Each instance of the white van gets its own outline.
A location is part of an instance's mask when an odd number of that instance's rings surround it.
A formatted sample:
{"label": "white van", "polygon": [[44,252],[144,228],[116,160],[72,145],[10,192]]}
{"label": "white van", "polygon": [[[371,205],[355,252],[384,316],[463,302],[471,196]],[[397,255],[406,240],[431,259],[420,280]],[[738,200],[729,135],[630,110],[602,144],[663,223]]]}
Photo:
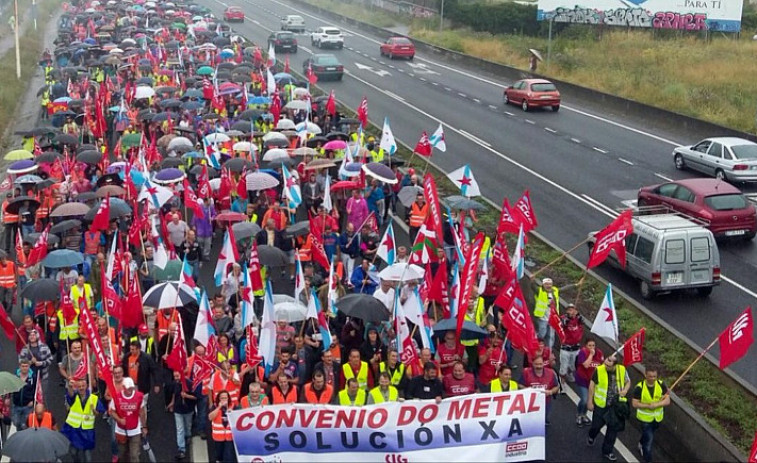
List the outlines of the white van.
{"label": "white van", "polygon": [[[651,299],[657,294],[681,290],[695,289],[700,296],[707,297],[712,291],[713,287],[720,284],[720,266],[719,251],[713,233],[690,218],[677,214],[664,214],[637,216],[633,217],[634,232],[626,238],[626,266],[624,271],[639,280],[642,298]],[[607,260],[612,265],[620,267],[616,254],[612,251]],[[589,247],[594,245],[590,240]]]}

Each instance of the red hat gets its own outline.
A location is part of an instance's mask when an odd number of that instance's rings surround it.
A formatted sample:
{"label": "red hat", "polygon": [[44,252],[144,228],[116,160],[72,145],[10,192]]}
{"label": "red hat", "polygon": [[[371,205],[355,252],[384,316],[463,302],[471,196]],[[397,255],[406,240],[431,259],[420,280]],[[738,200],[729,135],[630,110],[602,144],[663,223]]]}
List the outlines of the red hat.
{"label": "red hat", "polygon": [[410,175],[414,175],[415,173],[415,169],[411,167],[411,168],[408,169],[408,174]]}
{"label": "red hat", "polygon": [[146,324],[145,325],[144,323],[139,325],[138,330],[139,333],[148,333],[149,331],[149,330]]}

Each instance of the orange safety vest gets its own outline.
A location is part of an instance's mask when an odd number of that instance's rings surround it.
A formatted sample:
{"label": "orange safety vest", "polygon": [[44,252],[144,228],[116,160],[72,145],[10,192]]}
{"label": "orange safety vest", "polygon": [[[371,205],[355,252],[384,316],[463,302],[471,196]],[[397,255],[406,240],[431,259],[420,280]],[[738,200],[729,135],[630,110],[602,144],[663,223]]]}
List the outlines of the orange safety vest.
{"label": "orange safety vest", "polygon": [[165,335],[169,333],[169,325],[173,322],[178,323],[178,311],[174,310],[171,310],[171,314],[169,318],[166,318],[164,314],[166,309],[161,309],[156,317],[156,321],[158,329],[158,342]]}
{"label": "orange safety vest", "polygon": [[10,261],[6,261],[5,265],[0,264],[0,287],[7,288],[12,288],[16,286],[16,267],[14,263]]}
{"label": "orange safety vest", "polygon": [[39,427],[53,430],[52,414],[46,410],[43,414],[42,421],[37,420],[36,413],[32,413],[28,416],[27,423],[28,428],[35,428]]}
{"label": "orange safety vest", "polygon": [[212,439],[217,442],[228,441],[232,441],[232,434],[230,424],[223,426],[223,415],[220,411],[212,421]]}
{"label": "orange safety vest", "polygon": [[324,388],[324,392],[320,396],[320,398],[317,396],[313,388],[312,383],[307,383],[304,387],[304,392],[305,398],[307,403],[312,404],[330,404],[333,394],[333,388],[331,385],[325,384]]}
{"label": "orange safety vest", "polygon": [[[221,371],[216,371],[213,375],[211,385],[212,396],[215,397],[220,391],[224,390],[228,392],[231,397],[231,406],[233,407],[237,405],[239,401],[239,387],[234,383],[230,377],[225,380],[222,377]],[[233,372],[229,373],[233,375]]]}
{"label": "orange safety vest", "polygon": [[284,395],[281,390],[279,386],[275,386],[271,389],[272,401],[274,405],[280,404],[293,403],[297,403],[297,392],[295,387],[290,386],[289,391]]}
{"label": "orange safety vest", "polygon": [[428,211],[428,204],[424,205],[421,209],[416,202],[414,202],[411,207],[409,222],[409,226],[414,227],[421,227],[426,218]]}
{"label": "orange safety vest", "polygon": [[84,250],[84,254],[89,255],[96,255],[98,251],[101,240],[101,231],[90,232],[92,231],[87,231],[84,235],[85,245]]}
{"label": "orange safety vest", "polygon": [[309,234],[305,242],[298,250],[298,254],[300,262],[310,262],[312,259],[312,240]]}
{"label": "orange safety vest", "polygon": [[18,223],[19,219],[19,215],[10,213],[6,210],[9,202],[6,198],[2,205],[3,215],[3,224],[14,224]]}
{"label": "orange safety vest", "polygon": [[51,210],[54,203],[51,195],[47,195],[42,199],[41,203],[36,212],[35,215],[37,219],[42,219],[47,218]]}

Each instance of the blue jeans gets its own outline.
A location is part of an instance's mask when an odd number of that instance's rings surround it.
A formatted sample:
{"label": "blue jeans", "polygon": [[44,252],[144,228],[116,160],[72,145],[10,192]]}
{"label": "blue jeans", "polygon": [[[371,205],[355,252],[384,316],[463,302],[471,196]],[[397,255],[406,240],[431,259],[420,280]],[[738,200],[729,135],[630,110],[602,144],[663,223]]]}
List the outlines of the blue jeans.
{"label": "blue jeans", "polygon": [[655,431],[659,428],[659,422],[654,421],[650,423],[642,423],[642,435],[640,441],[642,449],[644,461],[647,463],[652,463],[652,457],[653,439]]}
{"label": "blue jeans", "polygon": [[186,440],[191,437],[192,423],[193,414],[191,413],[184,414],[174,413],[176,429],[177,447],[180,452],[186,452]]}
{"label": "blue jeans", "polygon": [[554,328],[550,327],[547,320],[541,318],[537,320],[537,336],[545,341],[545,345],[551,350],[554,345],[555,335]]}
{"label": "blue jeans", "polygon": [[206,395],[200,395],[197,400],[194,428],[199,433],[203,433],[207,432],[208,414],[208,400]]}
{"label": "blue jeans", "polygon": [[12,424],[16,427],[17,431],[20,431],[27,428],[27,422],[28,416],[32,411],[32,406],[18,406],[14,404],[12,406]]}
{"label": "blue jeans", "polygon": [[108,422],[110,427],[111,433],[111,455],[117,457],[118,455],[118,445],[115,434],[116,422],[112,416],[108,416]]}
{"label": "blue jeans", "polygon": [[577,415],[586,415],[587,411],[588,389],[587,387],[577,385],[577,390],[579,398],[579,401],[577,405]]}
{"label": "blue jeans", "polygon": [[25,238],[31,233],[35,233],[35,229],[34,225],[21,225],[22,231],[22,237]]}

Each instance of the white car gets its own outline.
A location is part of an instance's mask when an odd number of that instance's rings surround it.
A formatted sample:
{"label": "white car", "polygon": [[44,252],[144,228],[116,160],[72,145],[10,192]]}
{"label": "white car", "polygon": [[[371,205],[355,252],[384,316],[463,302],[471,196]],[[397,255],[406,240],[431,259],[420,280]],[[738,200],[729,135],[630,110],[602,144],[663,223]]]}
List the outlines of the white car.
{"label": "white car", "polygon": [[311,34],[311,44],[319,48],[333,47],[332,48],[342,49],[344,45],[344,35],[339,28],[328,26],[322,26]]}
{"label": "white car", "polygon": [[706,138],[695,145],[678,147],[673,152],[674,161],[676,168],[681,169],[689,168],[720,179],[735,182],[757,182],[757,143],[744,139],[732,137]]}
{"label": "white car", "polygon": [[302,16],[296,15],[286,15],[281,21],[281,30],[296,32],[305,32],[305,22]]}

